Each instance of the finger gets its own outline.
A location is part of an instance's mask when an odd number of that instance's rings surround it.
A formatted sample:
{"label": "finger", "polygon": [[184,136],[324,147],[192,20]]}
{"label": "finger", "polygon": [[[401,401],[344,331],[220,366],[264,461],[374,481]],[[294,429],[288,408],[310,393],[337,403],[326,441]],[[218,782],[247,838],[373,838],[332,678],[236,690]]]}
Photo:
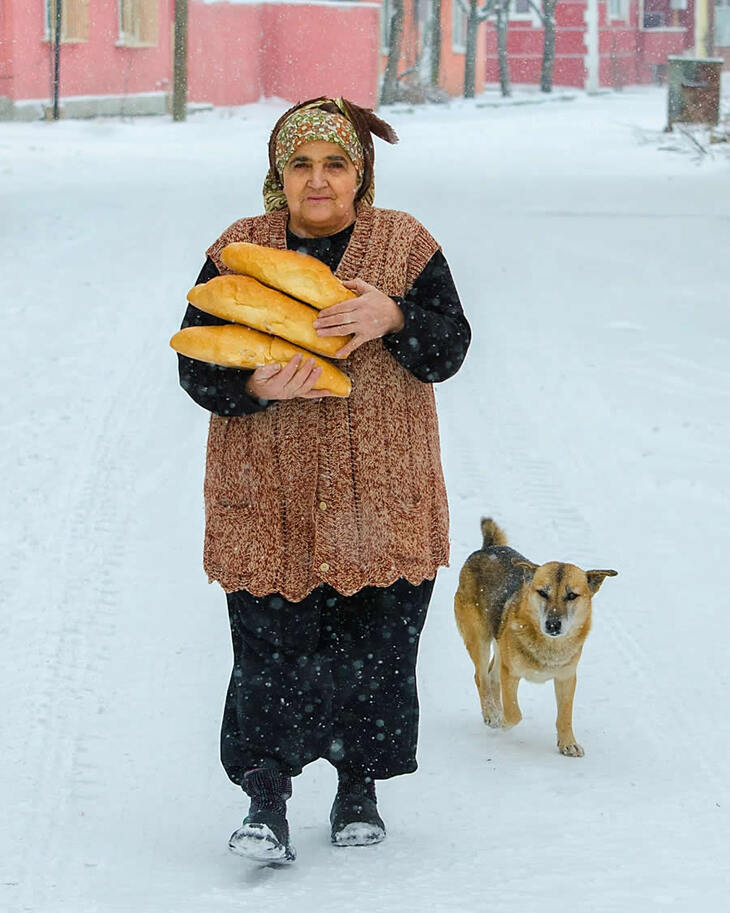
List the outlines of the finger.
{"label": "finger", "polygon": [[314,383],[321,373],[322,369],[313,359],[306,359],[292,379],[285,387],[288,396],[298,396],[302,392],[311,389]]}
{"label": "finger", "polygon": [[368,341],[368,337],[366,337],[361,334],[357,334],[347,343],[335,353],[335,357],[340,358],[347,358],[351,354],[365,342]]}
{"label": "finger", "polygon": [[356,279],[343,281],[343,285],[350,290],[355,292],[360,295],[375,287],[359,278],[354,278]]}
{"label": "finger", "polygon": [[317,317],[314,322],[316,326],[318,320],[329,317],[333,315],[346,313],[355,309],[356,303],[353,299],[349,299],[349,300],[337,303],[319,311],[318,317]]}
{"label": "finger", "polygon": [[320,328],[316,330],[318,337],[339,336],[350,336],[356,333],[358,328],[357,323],[352,323],[350,324],[337,325],[327,328]]}
{"label": "finger", "polygon": [[286,385],[296,373],[300,366],[304,357],[301,353],[297,353],[283,367],[279,373],[278,379],[282,382],[282,385]]}
{"label": "finger", "polygon": [[281,369],[281,364],[277,363],[271,363],[255,369],[254,376],[257,381],[267,380],[276,375]]}
{"label": "finger", "polygon": [[325,389],[321,389],[317,388],[304,393],[299,394],[300,398],[311,399],[318,399],[322,398],[326,396],[334,396],[335,394],[330,391]]}

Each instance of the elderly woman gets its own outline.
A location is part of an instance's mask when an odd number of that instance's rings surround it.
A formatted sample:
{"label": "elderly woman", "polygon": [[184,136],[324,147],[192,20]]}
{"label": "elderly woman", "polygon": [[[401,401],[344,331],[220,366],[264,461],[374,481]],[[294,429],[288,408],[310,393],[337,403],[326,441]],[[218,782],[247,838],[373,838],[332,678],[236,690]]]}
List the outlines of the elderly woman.
{"label": "elderly woman", "polygon": [[[375,781],[415,771],[418,717],[415,670],[419,638],[438,568],[448,563],[448,510],[441,466],[433,383],[452,377],[465,357],[471,336],[446,261],[433,237],[410,214],[373,207],[373,133],[392,143],[398,140],[391,128],[371,112],[343,99],[318,98],[295,106],[280,118],[271,134],[264,215],[238,220],[210,247],[198,283],[228,271],[219,256],[224,246],[236,240],[304,252],[327,264],[357,297],[320,311],[315,324],[319,335],[352,335],[338,354],[353,383],[349,399],[336,398],[314,387],[319,371],[308,358],[246,371],[179,358],[181,387],[211,414],[205,482],[206,523],[204,565],[210,580],[219,582],[227,594],[234,658],[222,725],[221,758],[228,777],[251,797],[248,815],[229,840],[232,851],[256,860],[284,863],[295,859],[285,812],[292,780],[308,762],[325,757],[337,770],[339,782],[330,817],[332,843],[342,847],[382,841],[386,831],[376,805]],[[189,305],[182,326],[223,323]]]}

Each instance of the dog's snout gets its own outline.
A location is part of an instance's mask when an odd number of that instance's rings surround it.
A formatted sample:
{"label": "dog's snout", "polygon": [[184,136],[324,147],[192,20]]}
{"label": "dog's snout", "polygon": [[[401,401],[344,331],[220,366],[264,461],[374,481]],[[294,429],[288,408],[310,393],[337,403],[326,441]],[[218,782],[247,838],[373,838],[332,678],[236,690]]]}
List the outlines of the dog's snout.
{"label": "dog's snout", "polygon": [[553,616],[548,616],[545,620],[545,629],[548,634],[552,636],[558,636],[561,632],[561,618]]}

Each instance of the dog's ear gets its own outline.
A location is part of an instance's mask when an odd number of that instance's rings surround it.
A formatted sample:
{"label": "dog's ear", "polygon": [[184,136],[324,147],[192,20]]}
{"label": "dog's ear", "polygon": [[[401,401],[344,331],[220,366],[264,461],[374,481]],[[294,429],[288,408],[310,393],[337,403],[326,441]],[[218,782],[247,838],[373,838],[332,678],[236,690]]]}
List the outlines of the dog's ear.
{"label": "dog's ear", "polygon": [[532,577],[539,566],[536,564],[527,560],[512,558],[512,565],[515,567],[522,568],[524,579],[528,580]]}
{"label": "dog's ear", "polygon": [[595,594],[598,590],[606,577],[611,576],[617,576],[617,571],[613,570],[590,570],[585,572],[588,584],[591,594]]}

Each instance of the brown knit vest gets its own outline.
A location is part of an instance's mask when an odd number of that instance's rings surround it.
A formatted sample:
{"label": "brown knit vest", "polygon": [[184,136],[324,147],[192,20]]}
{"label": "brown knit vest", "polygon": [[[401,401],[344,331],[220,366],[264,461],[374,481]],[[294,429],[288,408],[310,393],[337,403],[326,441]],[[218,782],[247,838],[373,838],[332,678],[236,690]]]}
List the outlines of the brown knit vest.
{"label": "brown knit vest", "polygon": [[[210,581],[217,580],[227,592],[244,589],[258,596],[278,592],[291,601],[299,601],[324,581],[346,596],[366,586],[388,586],[402,576],[415,584],[435,576],[438,567],[449,563],[448,507],[441,465],[437,418],[432,385],[420,381],[398,363],[378,339],[361,345],[342,365],[353,380],[349,399],[291,400],[273,402],[262,412],[239,418],[210,417],[205,484],[206,523],[204,565]],[[335,274],[342,279],[362,278],[388,295],[403,296],[439,246],[425,229],[409,214],[360,205],[352,237]],[[288,212],[280,211],[235,222],[207,252],[222,273],[229,272],[220,259],[221,248],[234,241],[247,241],[285,250]]]}

